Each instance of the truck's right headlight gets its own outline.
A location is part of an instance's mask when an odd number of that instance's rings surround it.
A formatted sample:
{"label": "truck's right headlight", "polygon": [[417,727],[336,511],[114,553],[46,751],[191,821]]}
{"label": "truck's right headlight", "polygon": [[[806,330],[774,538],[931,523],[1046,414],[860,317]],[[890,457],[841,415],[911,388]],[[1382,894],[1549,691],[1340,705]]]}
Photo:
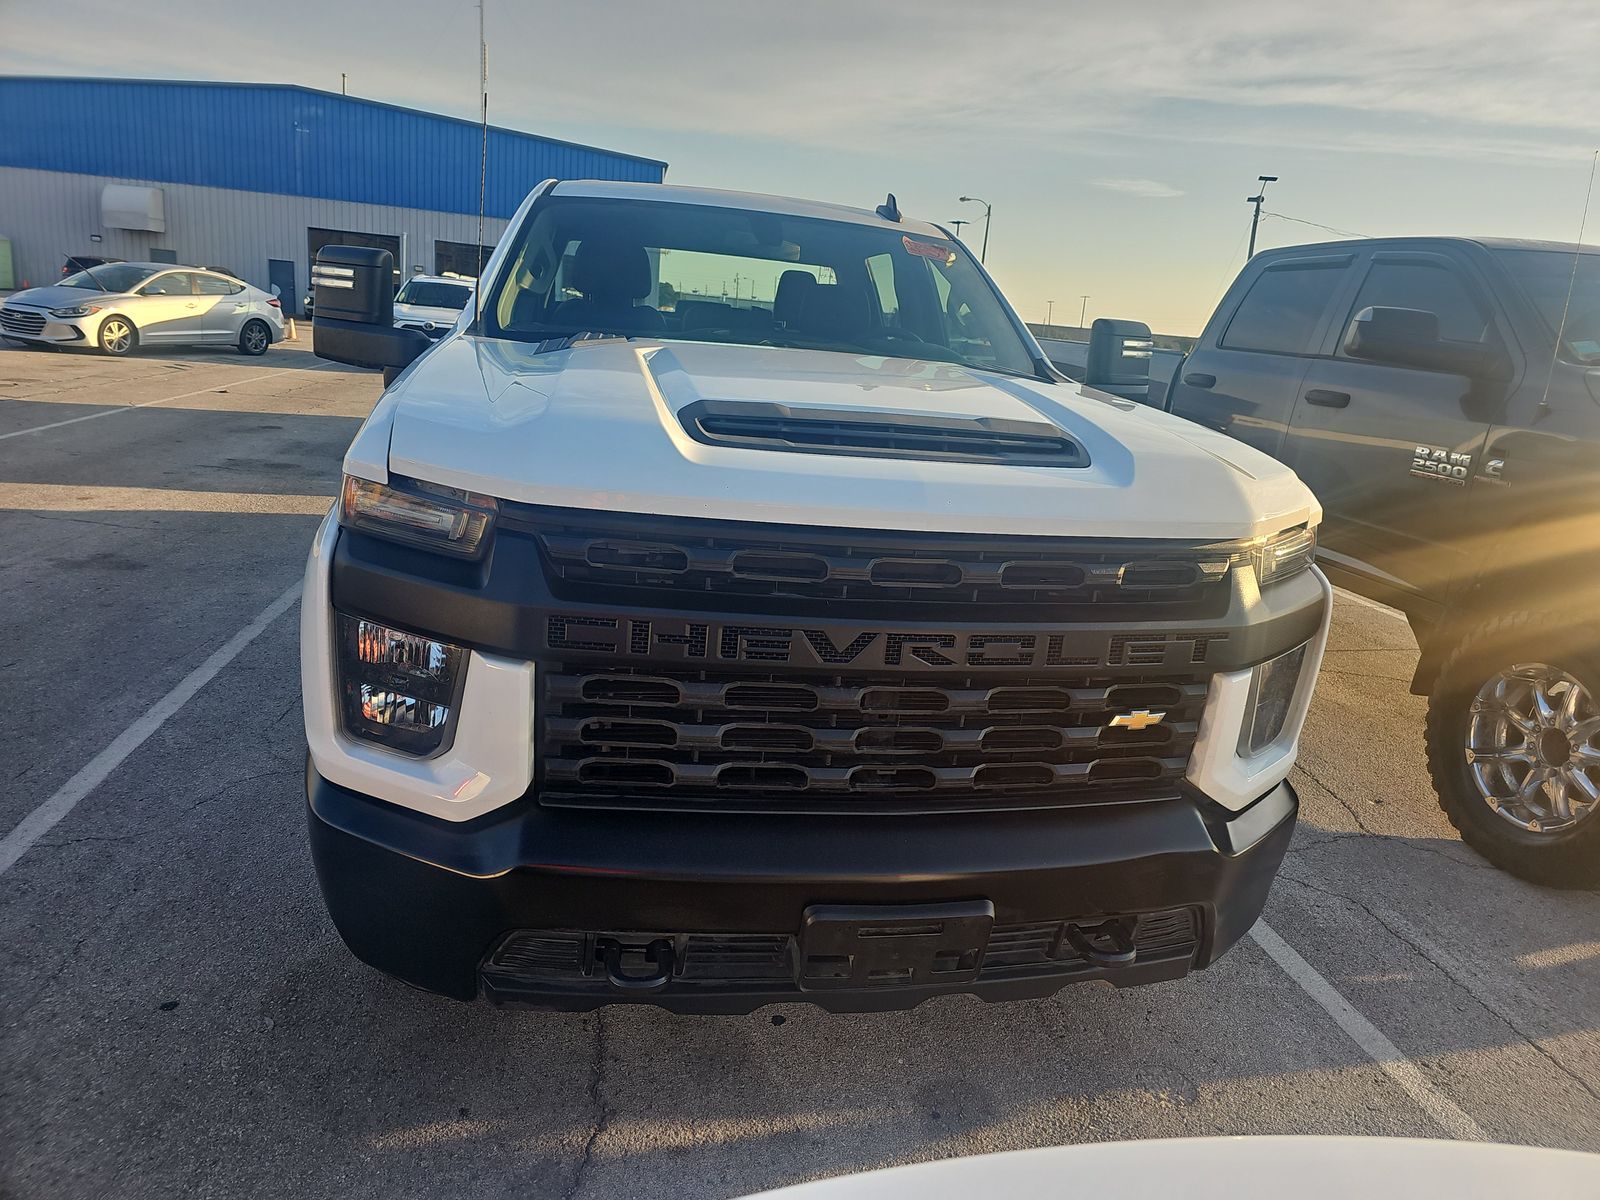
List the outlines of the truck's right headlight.
{"label": "truck's right headlight", "polygon": [[337,650],[338,684],[343,729],[349,736],[422,758],[442,749],[460,693],[465,653],[461,647],[341,613],[337,618]]}
{"label": "truck's right headlight", "polygon": [[388,485],[347,475],[342,484],[340,524],[395,541],[460,557],[476,558],[487,544],[499,504],[494,498],[440,485],[394,477]]}

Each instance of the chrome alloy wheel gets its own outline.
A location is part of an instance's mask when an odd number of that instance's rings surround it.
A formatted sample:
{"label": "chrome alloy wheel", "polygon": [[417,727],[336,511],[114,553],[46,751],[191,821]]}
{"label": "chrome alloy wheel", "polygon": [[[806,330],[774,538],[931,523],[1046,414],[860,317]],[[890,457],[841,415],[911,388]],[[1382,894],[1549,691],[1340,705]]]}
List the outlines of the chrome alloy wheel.
{"label": "chrome alloy wheel", "polygon": [[1469,770],[1482,798],[1501,818],[1530,833],[1560,833],[1593,816],[1600,804],[1600,708],[1588,690],[1572,675],[1548,664],[1516,664],[1491,677],[1479,690],[1472,704],[1465,752]]}
{"label": "chrome alloy wheel", "polygon": [[259,322],[252,321],[246,325],[242,334],[245,352],[253,355],[262,353],[266,349],[269,342],[269,335],[266,327]]}
{"label": "chrome alloy wheel", "polygon": [[102,343],[105,349],[112,354],[123,354],[131,347],[132,333],[131,327],[121,318],[113,317],[101,329]]}

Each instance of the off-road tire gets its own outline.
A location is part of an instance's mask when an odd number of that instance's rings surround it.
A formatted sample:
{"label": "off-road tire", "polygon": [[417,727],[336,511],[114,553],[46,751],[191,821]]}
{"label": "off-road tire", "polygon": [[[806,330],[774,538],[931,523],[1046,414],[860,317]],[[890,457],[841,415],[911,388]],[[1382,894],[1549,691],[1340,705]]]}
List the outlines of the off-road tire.
{"label": "off-road tire", "polygon": [[1590,812],[1569,829],[1537,834],[1521,829],[1492,810],[1471,776],[1466,753],[1471,706],[1480,688],[1495,674],[1515,663],[1546,663],[1570,673],[1594,696],[1600,696],[1600,643],[1593,631],[1580,632],[1594,620],[1540,612],[1513,612],[1460,628],[1456,646],[1443,661],[1428,700],[1426,742],[1429,770],[1443,811],[1466,843],[1496,866],[1529,881],[1563,889],[1600,887],[1600,810]]}

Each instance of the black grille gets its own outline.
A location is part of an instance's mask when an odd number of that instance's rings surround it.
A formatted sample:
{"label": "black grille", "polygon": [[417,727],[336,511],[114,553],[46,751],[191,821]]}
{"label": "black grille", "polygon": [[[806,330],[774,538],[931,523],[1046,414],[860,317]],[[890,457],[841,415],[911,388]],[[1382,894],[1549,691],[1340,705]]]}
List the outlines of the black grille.
{"label": "black grille", "polygon": [[1073,468],[1088,467],[1090,458],[1083,447],[1057,427],[1040,421],[844,412],[840,410],[794,408],[777,403],[708,400],[690,403],[678,415],[688,434],[706,444],[748,449],[966,463]]}
{"label": "black grille", "polygon": [[[542,667],[541,801],[546,804],[788,811],[865,811],[1069,803],[1166,794],[1186,770],[1207,688],[1204,676],[952,678],[929,683],[926,676],[796,678],[789,675],[551,666]],[[1164,713],[1160,723],[1141,729],[1111,727],[1112,717],[1137,710]]]}
{"label": "black grille", "polygon": [[[795,937],[780,933],[760,934],[556,931],[520,930],[508,935],[483,962],[483,974],[494,983],[537,987],[541,984],[590,982],[607,987],[595,944],[602,936],[635,946],[666,939],[674,944],[673,985],[782,985],[786,990],[794,980]],[[995,925],[979,967],[979,980],[1082,971],[1088,965],[1065,935],[1066,920],[1021,925]],[[1132,942],[1139,955],[1164,957],[1193,951],[1199,939],[1199,922],[1195,911],[1185,908],[1111,918],[1132,927]],[[1072,921],[1091,930],[1109,918],[1101,916]]]}
{"label": "black grille", "polygon": [[855,613],[945,613],[970,617],[973,604],[1003,609],[1009,615],[1088,620],[1216,617],[1227,609],[1229,571],[1239,553],[1233,547],[1164,542],[1115,543],[1102,540],[919,534],[914,532],[830,529],[630,514],[595,513],[507,504],[501,518],[502,527],[533,531],[539,540],[552,589],[566,598],[691,608],[739,601],[747,611],[828,612],[837,601],[851,601]]}
{"label": "black grille", "polygon": [[6,307],[0,309],[0,328],[6,333],[36,335],[41,333],[46,322],[45,315],[41,312]]}

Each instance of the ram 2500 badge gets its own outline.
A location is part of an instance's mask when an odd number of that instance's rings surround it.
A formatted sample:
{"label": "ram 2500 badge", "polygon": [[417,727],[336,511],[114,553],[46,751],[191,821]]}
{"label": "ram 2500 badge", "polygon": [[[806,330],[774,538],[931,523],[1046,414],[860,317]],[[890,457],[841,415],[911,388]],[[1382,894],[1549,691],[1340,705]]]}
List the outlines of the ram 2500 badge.
{"label": "ram 2500 badge", "polygon": [[448,995],[579,1009],[630,999],[701,1013],[803,998],[839,1011],[903,1007],[949,991],[998,999],[1043,996],[1076,979],[1136,985],[1212,964],[1256,921],[1291,834],[1298,804],[1287,780],[1327,633],[1330,589],[1312,562],[1320,508],[1288,468],[1217,433],[1075,385],[1056,372],[975,259],[945,229],[876,210],[660,185],[544,183],[524,203],[487,267],[473,316],[436,343],[393,324],[385,252],[325,247],[316,266],[316,353],[392,372],[394,379],[347,453],[341,501],[319,530],[307,569],[302,633],[311,845],[331,917],[355,955],[404,981]]}

